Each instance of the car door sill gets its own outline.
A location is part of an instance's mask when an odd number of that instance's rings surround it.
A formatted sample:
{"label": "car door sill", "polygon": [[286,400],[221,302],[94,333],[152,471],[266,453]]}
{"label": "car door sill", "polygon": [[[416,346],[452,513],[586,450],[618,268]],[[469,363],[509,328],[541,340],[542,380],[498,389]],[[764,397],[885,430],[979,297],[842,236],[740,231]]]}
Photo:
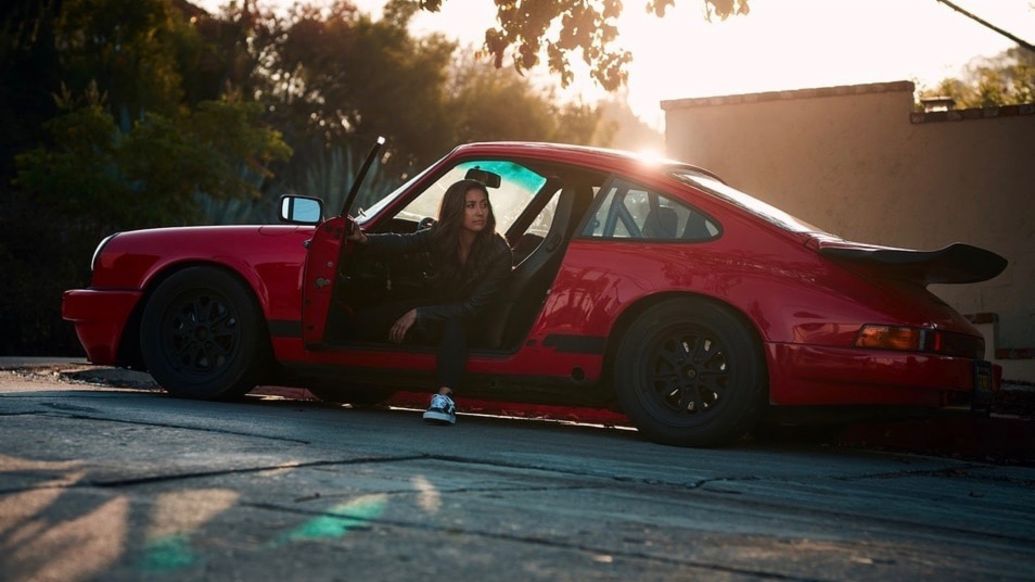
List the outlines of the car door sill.
{"label": "car door sill", "polygon": [[[358,351],[391,352],[406,354],[435,354],[437,350],[436,346],[416,345],[398,346],[393,344],[374,342],[346,342],[348,343],[324,344],[319,344],[307,346],[308,350],[326,352],[347,352]],[[504,359],[515,355],[520,350],[499,350],[480,348],[471,348],[468,352],[469,357],[475,357],[497,359]]]}

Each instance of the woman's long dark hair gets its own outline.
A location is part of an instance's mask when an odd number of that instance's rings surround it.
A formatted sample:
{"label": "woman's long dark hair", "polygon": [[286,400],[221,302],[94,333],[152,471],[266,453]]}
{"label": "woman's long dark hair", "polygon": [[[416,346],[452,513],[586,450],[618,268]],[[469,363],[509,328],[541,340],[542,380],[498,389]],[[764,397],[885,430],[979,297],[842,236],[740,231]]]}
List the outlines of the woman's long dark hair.
{"label": "woman's long dark hair", "polygon": [[[448,276],[461,276],[464,284],[469,276],[482,270],[483,265],[491,258],[491,247],[495,233],[496,221],[486,185],[477,180],[465,179],[454,183],[446,190],[440,206],[438,220],[434,227],[432,242],[436,256],[448,273],[441,273]],[[471,190],[477,190],[484,193],[488,206],[488,214],[484,227],[476,236],[465,265],[460,264],[458,254],[459,234],[465,220],[466,194]]]}

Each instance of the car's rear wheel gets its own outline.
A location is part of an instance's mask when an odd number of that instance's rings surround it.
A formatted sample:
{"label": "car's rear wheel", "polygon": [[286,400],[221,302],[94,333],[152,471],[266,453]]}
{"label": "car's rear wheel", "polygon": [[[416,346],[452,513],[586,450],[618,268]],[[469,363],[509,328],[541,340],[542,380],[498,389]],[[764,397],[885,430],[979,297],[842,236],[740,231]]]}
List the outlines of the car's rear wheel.
{"label": "car's rear wheel", "polygon": [[140,332],[142,354],[148,370],[159,384],[173,396],[200,399],[228,399],[243,395],[254,387],[271,362],[271,351],[262,313],[250,289],[236,277],[220,269],[209,267],[190,267],[172,275],[159,286],[150,297],[143,311]]}
{"label": "car's rear wheel", "polygon": [[649,308],[633,322],[621,339],[614,362],[615,391],[620,404],[635,426],[649,439],[660,443],[684,446],[711,446],[730,442],[750,431],[758,420],[764,406],[767,382],[763,356],[752,332],[733,311],[716,303],[696,298],[680,298],[665,301]]}

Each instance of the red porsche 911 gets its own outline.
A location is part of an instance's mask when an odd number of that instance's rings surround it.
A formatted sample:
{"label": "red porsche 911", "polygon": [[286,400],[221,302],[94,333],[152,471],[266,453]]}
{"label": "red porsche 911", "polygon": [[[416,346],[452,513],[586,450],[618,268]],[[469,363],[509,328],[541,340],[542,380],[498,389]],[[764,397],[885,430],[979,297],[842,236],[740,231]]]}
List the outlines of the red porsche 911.
{"label": "red porsche 911", "polygon": [[850,242],[820,230],[731,187],[704,169],[672,161],[648,162],[630,153],[541,143],[480,143],[460,146],[352,220],[346,208],[327,219],[320,199],[286,195],[281,201],[281,225],[169,228],[117,233],[102,241],[94,254],[91,286],[65,292],[62,306],[92,362],[147,370],[171,395],[209,400],[238,396],[261,384],[302,386],[329,400],[359,403],[386,399],[390,390],[433,387],[434,347],[352,340],[349,315],[353,310],[425,294],[427,262],[421,255],[383,258],[358,253],[344,235],[355,223],[368,232],[413,232],[431,224],[447,186],[470,176],[488,184],[498,228],[513,248],[515,265],[502,295],[483,317],[484,334],[471,344],[463,395],[501,400],[610,407],[622,411],[647,438],[664,443],[698,446],[726,442],[751,429],[768,406],[877,405],[936,407],[965,404],[987,396],[997,382],[980,333],[962,316],[925,288],[930,283],[969,283],[993,278],[1006,267],[1005,258],[964,243],[926,252]]}

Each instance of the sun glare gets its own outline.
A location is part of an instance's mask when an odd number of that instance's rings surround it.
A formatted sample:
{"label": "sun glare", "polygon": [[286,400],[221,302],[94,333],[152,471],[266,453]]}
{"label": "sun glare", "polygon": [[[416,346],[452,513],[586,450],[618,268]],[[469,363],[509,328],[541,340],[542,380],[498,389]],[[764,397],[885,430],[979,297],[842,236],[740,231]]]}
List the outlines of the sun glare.
{"label": "sun glare", "polygon": [[653,166],[661,165],[671,161],[665,156],[664,152],[654,148],[645,148],[635,152],[636,157],[642,162],[648,165]]}

